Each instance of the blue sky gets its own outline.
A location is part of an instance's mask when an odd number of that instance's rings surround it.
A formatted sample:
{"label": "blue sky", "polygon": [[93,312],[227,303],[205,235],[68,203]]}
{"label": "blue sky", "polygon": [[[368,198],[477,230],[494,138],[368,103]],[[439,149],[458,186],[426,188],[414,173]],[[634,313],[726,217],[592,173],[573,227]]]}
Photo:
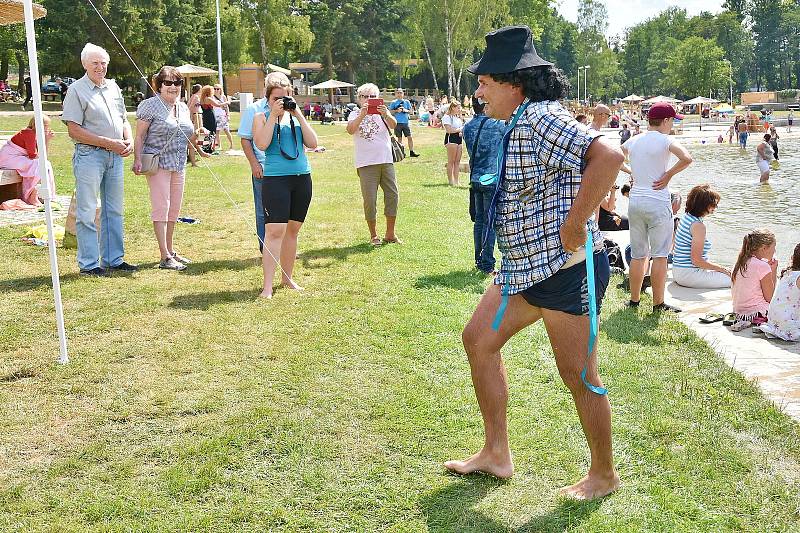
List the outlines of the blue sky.
{"label": "blue sky", "polygon": [[[704,11],[715,13],[721,12],[723,0],[605,0],[609,16],[609,27],[606,35],[612,36],[623,33],[625,28],[636,24],[646,19],[651,18],[670,6],[676,6],[686,9],[690,17]],[[558,10],[566,19],[575,22],[577,18],[577,10],[578,0],[560,0]]]}

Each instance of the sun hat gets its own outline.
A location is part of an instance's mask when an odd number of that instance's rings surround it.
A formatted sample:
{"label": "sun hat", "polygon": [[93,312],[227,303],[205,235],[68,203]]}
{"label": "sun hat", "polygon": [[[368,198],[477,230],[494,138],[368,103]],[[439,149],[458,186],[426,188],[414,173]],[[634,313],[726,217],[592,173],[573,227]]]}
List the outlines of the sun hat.
{"label": "sun hat", "polygon": [[553,64],[545,60],[538,55],[532,41],[530,27],[523,25],[502,27],[485,35],[486,48],[480,60],[470,66],[467,70],[474,75],[489,74],[502,74],[532,67],[549,66]]}
{"label": "sun hat", "polygon": [[664,119],[673,117],[679,120],[683,120],[684,116],[676,112],[672,105],[666,102],[659,102],[654,104],[649,110],[647,115],[648,119]]}

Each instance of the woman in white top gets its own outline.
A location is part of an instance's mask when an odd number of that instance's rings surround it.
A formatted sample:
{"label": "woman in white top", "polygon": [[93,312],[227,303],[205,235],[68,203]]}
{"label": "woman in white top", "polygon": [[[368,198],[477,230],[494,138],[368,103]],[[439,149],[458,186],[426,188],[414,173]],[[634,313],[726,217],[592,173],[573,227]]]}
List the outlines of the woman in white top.
{"label": "woman in white top", "polygon": [[442,118],[442,124],[445,130],[444,144],[446,146],[448,159],[447,166],[448,181],[451,186],[459,186],[459,169],[462,152],[462,139],[463,121],[461,117],[461,106],[456,100],[450,103],[447,113]]}
{"label": "woman in white top", "polygon": [[[347,132],[353,136],[356,168],[360,181],[365,218],[370,234],[370,242],[374,247],[387,243],[401,243],[395,232],[395,226],[399,197],[389,132],[396,127],[397,122],[385,105],[379,105],[371,112],[368,106],[368,100],[380,98],[380,90],[375,84],[368,83],[358,87],[357,92],[360,109],[353,109],[348,117]],[[377,210],[377,196],[379,187],[383,190],[384,204],[384,213],[386,220],[386,233],[383,239],[378,235],[376,226]]]}
{"label": "woman in white top", "polygon": [[773,149],[770,143],[771,135],[766,133],[763,138],[764,140],[757,146],[756,162],[760,172],[760,182],[765,183],[769,180],[770,168],[770,163],[774,157]]}
{"label": "woman in white top", "polygon": [[[216,84],[214,87],[214,92],[212,97],[216,102],[220,104],[220,107],[214,107],[213,111],[217,122],[217,131],[223,131],[229,140],[230,148],[231,151],[233,148],[233,142],[229,122],[229,101],[225,94],[224,94],[222,85]],[[218,144],[221,148],[221,143],[219,140]]]}

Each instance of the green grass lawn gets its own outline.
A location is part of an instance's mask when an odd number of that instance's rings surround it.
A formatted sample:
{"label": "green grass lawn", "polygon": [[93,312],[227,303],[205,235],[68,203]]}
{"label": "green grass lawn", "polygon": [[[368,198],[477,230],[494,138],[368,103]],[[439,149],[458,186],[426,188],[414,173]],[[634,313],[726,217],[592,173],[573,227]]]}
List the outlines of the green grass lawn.
{"label": "green grass lawn", "polygon": [[[473,271],[467,189],[447,188],[441,131],[414,130],[422,157],[398,164],[401,204],[398,229],[404,245],[369,247],[350,141],[342,126],[316,126],[326,153],[310,155],[315,189],[310,214],[302,232],[296,278],[307,289],[303,295],[279,290],[271,302],[256,298],[261,286],[248,167],[243,157],[217,156],[204,168],[189,169],[183,213],[203,222],[176,228],[177,249],[197,262],[183,273],[158,270],[145,180],[126,171],[126,259],[143,267],[136,275],[96,279],[79,278],[73,250],[58,249],[71,364],[59,366],[47,251],[20,243],[20,228],[0,228],[0,295],[0,530],[5,531],[721,531],[798,531],[800,436],[797,424],[764,399],[753,385],[728,368],[706,344],[673,318],[624,309],[624,293],[609,289],[600,336],[600,369],[612,399],[615,455],[624,487],[605,500],[580,504],[559,498],[557,488],[577,480],[587,468],[587,448],[567,389],[561,384],[542,324],[522,332],[504,349],[511,391],[508,419],[517,472],[508,483],[483,476],[456,477],[444,473],[442,461],[476,452],[482,442],[482,427],[459,335],[488,281]],[[51,149],[60,194],[72,190],[71,146],[65,134],[58,134]],[[3,131],[20,128],[26,118],[0,119]]]}

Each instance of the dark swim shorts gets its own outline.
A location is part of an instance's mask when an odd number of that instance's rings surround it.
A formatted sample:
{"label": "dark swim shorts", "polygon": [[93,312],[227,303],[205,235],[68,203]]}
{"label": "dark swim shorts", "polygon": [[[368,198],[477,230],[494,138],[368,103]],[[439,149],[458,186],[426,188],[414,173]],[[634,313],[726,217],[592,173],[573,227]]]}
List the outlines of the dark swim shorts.
{"label": "dark swim shorts", "polygon": [[[580,316],[589,314],[588,290],[586,272],[586,264],[585,260],[568,268],[559,270],[548,278],[531,286],[519,293],[528,303],[534,306]],[[607,253],[603,250],[594,253],[595,289],[598,315],[601,308],[603,298],[610,279],[610,268]]]}

